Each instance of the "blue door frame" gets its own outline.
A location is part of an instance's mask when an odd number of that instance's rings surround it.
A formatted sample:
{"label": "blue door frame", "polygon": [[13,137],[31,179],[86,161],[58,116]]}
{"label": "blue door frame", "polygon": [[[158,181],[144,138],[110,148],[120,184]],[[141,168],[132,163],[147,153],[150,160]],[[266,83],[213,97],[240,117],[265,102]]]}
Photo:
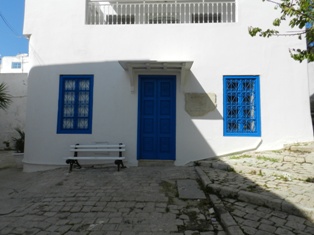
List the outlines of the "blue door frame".
{"label": "blue door frame", "polygon": [[138,120],[138,160],[175,160],[176,138],[176,76],[168,75],[139,75]]}

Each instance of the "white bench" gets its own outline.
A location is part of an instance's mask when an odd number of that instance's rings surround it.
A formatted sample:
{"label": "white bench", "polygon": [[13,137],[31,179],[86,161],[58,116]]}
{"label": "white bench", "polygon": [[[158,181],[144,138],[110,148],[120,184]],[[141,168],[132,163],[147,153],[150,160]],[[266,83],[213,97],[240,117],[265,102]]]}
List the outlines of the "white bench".
{"label": "white bench", "polygon": [[[118,172],[120,169],[120,165],[122,169],[123,168],[126,168],[125,167],[122,160],[126,158],[122,156],[122,152],[126,151],[125,150],[125,145],[121,143],[119,144],[97,144],[79,145],[81,144],[70,145],[70,151],[74,153],[73,156],[69,157],[66,158],[66,163],[70,165],[69,172],[73,171],[72,170],[73,165],[75,164],[80,168],[82,167],[81,166],[78,161],[79,160],[103,160],[101,161],[108,160],[115,160],[115,163],[118,167]],[[94,155],[90,156],[85,154],[82,156],[78,156],[79,151],[80,152],[91,153],[104,153],[119,152],[118,156],[100,155]]]}

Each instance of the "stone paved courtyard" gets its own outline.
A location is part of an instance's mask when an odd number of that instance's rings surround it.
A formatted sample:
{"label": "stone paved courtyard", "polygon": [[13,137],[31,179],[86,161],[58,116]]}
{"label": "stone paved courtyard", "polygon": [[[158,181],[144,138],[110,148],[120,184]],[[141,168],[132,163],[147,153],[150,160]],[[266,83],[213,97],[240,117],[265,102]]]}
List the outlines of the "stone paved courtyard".
{"label": "stone paved courtyard", "polygon": [[[10,152],[0,152],[0,234],[93,234],[116,235],[165,235],[169,234],[188,235],[293,235],[314,235],[313,215],[314,143],[299,146],[295,149],[290,148],[278,151],[254,152],[208,160],[182,167],[130,167],[117,173],[115,166],[86,166],[82,169],[75,169],[69,175],[67,167],[43,172],[23,173],[21,168],[17,168]],[[306,148],[304,152],[300,150],[300,146]]]}
{"label": "stone paved courtyard", "polygon": [[176,186],[176,181],[182,179],[193,179],[197,178],[193,167],[149,168],[131,167],[117,173],[116,167],[88,168],[76,170],[69,174],[65,168],[45,172],[29,173],[23,173],[16,169],[6,169],[0,171],[2,213],[0,217],[0,234],[111,234],[124,235],[141,234],[194,234],[193,231],[203,235],[216,234],[225,234],[214,212],[210,211],[211,205],[208,199],[196,200],[183,200],[179,199]]}

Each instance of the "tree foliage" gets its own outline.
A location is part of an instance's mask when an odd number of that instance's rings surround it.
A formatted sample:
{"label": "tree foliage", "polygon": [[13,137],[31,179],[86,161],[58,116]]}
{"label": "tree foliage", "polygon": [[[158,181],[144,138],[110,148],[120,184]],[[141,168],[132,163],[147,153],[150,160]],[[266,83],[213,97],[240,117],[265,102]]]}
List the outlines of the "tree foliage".
{"label": "tree foliage", "polygon": [[301,62],[307,59],[309,63],[314,61],[314,30],[313,26],[314,18],[314,0],[279,0],[275,1],[269,0],[265,0],[276,4],[275,9],[280,10],[281,14],[279,18],[274,19],[272,26],[279,27],[283,21],[287,21],[292,29],[296,29],[297,30],[282,33],[275,29],[268,29],[264,30],[258,27],[250,27],[249,30],[250,35],[253,37],[257,35],[263,37],[268,38],[272,36],[294,36],[300,39],[306,38],[307,44],[307,49],[294,48],[290,49],[290,54],[293,59],[300,62]]}
{"label": "tree foliage", "polygon": [[12,99],[11,95],[8,94],[7,87],[5,84],[6,83],[0,83],[0,109],[6,110],[11,102],[12,102],[11,97]]}

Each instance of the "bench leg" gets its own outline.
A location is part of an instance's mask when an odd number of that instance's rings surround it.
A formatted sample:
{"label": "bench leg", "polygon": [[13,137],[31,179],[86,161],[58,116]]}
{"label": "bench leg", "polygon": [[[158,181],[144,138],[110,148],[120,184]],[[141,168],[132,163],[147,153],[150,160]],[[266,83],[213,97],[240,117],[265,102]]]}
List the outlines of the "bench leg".
{"label": "bench leg", "polygon": [[69,173],[72,171],[74,163],[75,164],[76,164],[79,170],[81,167],[81,166],[77,160],[66,160],[66,163],[69,164],[70,164],[69,169]]}
{"label": "bench leg", "polygon": [[77,160],[74,160],[74,163],[77,165],[78,169],[81,169],[81,166]]}
{"label": "bench leg", "polygon": [[125,167],[122,160],[116,160],[115,163],[117,165],[118,169],[119,172],[120,170],[120,166],[121,164],[121,169],[126,168],[126,165]]}
{"label": "bench leg", "polygon": [[69,174],[72,170],[73,164],[73,161],[71,161],[69,168]]}

